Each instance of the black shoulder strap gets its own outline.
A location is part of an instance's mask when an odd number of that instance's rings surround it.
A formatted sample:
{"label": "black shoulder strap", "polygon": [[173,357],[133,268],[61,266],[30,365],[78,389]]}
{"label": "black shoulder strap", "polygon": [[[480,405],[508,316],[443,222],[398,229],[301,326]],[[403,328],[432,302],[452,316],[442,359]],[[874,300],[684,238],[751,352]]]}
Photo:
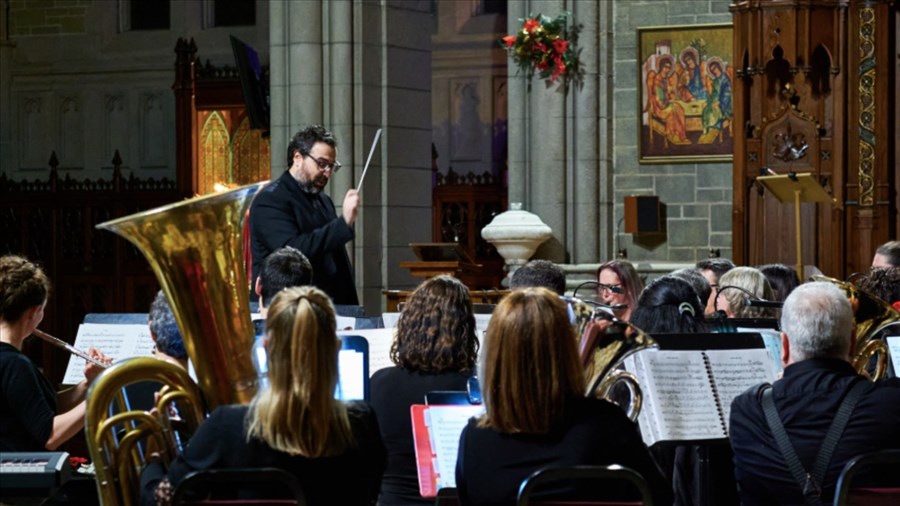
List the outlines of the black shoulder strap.
{"label": "black shoulder strap", "polygon": [[762,392],[762,404],[768,425],[783,457],[792,475],[801,488],[806,504],[811,505],[821,505],[821,484],[837,445],[855,407],[863,393],[870,388],[870,382],[863,380],[858,380],[845,397],[828,431],[817,455],[815,464],[812,473],[806,471],[795,451],[785,430],[775,407],[773,398],[771,385],[764,386]]}

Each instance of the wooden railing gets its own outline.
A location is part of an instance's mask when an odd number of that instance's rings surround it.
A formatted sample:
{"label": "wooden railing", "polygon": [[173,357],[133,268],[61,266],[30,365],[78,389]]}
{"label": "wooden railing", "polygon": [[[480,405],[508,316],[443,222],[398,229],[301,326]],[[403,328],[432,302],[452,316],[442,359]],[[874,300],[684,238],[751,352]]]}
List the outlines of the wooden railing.
{"label": "wooden railing", "polygon": [[[41,328],[71,343],[86,313],[146,312],[159,286],[146,260],[131,244],[110,232],[95,229],[99,223],[180,200],[188,196],[177,189],[174,181],[122,177],[122,160],[117,150],[112,162],[114,167],[111,179],[77,180],[67,175],[60,177],[55,152],[51,155],[47,180],[14,181],[0,174],[0,254],[22,255],[42,266],[50,278],[53,285]],[[38,340],[30,340],[24,350],[44,368],[46,376],[54,383],[61,380],[69,356],[54,347],[44,346]]]}

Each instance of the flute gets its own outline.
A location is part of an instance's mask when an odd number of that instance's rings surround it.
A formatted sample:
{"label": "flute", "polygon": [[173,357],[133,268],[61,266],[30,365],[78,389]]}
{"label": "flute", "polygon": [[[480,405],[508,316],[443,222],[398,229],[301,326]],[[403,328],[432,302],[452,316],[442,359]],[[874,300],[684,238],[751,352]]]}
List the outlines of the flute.
{"label": "flute", "polygon": [[78,349],[62,340],[44,332],[36,328],[31,334],[47,342],[63,349],[70,353],[104,369],[109,367],[110,365],[91,356],[87,353]]}

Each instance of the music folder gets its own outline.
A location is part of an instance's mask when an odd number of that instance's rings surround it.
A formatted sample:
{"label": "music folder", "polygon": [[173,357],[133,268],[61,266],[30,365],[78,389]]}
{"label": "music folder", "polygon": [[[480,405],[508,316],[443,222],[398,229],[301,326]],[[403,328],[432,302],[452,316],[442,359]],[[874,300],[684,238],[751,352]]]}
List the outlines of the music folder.
{"label": "music folder", "polygon": [[413,435],[420,495],[424,497],[435,497],[441,488],[455,488],[455,472],[460,434],[470,418],[483,412],[483,406],[466,404],[464,405],[412,405],[411,411]]}

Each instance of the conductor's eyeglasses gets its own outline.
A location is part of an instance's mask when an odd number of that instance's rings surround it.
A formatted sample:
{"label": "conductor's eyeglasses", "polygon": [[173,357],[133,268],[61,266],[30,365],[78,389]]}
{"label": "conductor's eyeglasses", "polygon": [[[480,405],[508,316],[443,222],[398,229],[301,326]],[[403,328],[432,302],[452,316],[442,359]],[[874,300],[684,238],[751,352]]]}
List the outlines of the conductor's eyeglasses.
{"label": "conductor's eyeglasses", "polygon": [[324,172],[329,170],[333,173],[338,172],[342,166],[340,162],[336,161],[333,163],[329,163],[321,158],[317,158],[313,157],[307,153],[305,156],[309,157],[315,162],[318,167],[320,171]]}

